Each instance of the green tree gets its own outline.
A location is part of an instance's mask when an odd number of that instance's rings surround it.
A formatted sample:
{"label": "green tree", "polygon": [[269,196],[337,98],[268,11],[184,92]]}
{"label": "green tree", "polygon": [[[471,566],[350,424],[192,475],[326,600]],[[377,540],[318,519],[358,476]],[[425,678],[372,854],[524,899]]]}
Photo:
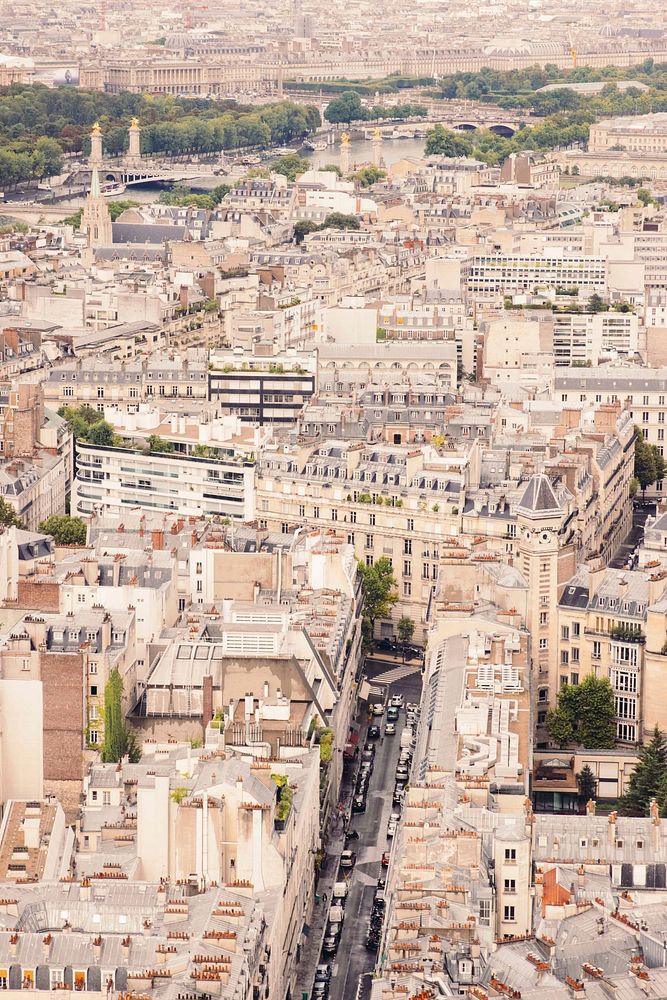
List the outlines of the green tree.
{"label": "green tree", "polygon": [[155,434],[151,434],[147,439],[147,444],[148,448],[151,452],[166,453],[172,453],[174,450],[174,446],[172,442],[166,440]]}
{"label": "green tree", "polygon": [[445,129],[442,125],[438,124],[427,133],[425,150],[426,156],[441,156],[452,158],[471,155],[472,150],[472,141],[460,133]]}
{"label": "green tree", "polygon": [[53,515],[39,524],[38,530],[48,535],[52,536],[57,545],[85,545],[87,538],[87,528],[85,523],[81,518],[68,515]]}
{"label": "green tree", "polygon": [[360,561],[358,565],[362,577],[363,587],[363,620],[364,640],[367,645],[372,641],[377,620],[389,617],[391,609],[398,599],[397,585],[390,559],[383,556],[372,565],[368,566]]}
{"label": "green tree", "polygon": [[397,630],[398,636],[402,643],[406,645],[412,640],[415,629],[415,623],[409,616],[401,616],[397,625]]}
{"label": "green tree", "polygon": [[12,527],[23,528],[23,523],[16,513],[14,509],[4,498],[0,497],[0,525],[7,527]]}
{"label": "green tree", "polygon": [[383,179],[387,176],[387,171],[374,165],[369,165],[362,167],[352,175],[353,179],[357,181],[362,188],[370,187],[375,183]]}
{"label": "green tree", "polygon": [[305,219],[307,220],[300,220],[295,223],[293,229],[293,234],[295,242],[297,245],[301,244],[308,233],[315,232],[320,230],[320,226],[312,220]]}
{"label": "green tree", "polygon": [[654,200],[653,197],[648,189],[642,187],[637,190],[637,199],[643,206],[647,206],[655,201]]}
{"label": "green tree", "polygon": [[572,743],[574,739],[574,730],[569,715],[561,709],[557,708],[546,713],[545,726],[550,737],[562,748]]}
{"label": "green tree", "polygon": [[653,454],[656,472],[656,481],[662,481],[665,476],[665,472],[667,467],[664,458],[661,454],[658,445],[650,445],[650,448]]}
{"label": "green tree", "polygon": [[590,313],[598,313],[605,310],[606,306],[605,302],[602,299],[597,293],[593,293],[590,297],[587,304],[587,311]]}
{"label": "green tree", "polygon": [[324,116],[326,120],[333,124],[344,123],[348,124],[356,120],[361,120],[367,118],[367,113],[362,104],[359,94],[354,91],[345,91],[338,97],[331,100],[325,109]]}
{"label": "green tree", "polygon": [[321,228],[324,229],[330,228],[342,230],[359,230],[361,226],[360,220],[354,215],[346,214],[338,212],[333,212],[328,214],[325,218]]}
{"label": "green tree", "polygon": [[613,748],[615,740],[615,727],[614,723],[615,707],[614,694],[610,682],[605,678],[598,678],[590,674],[578,685],[565,684],[559,689],[556,709],[548,713],[545,722],[547,730],[554,741],[563,746],[569,743],[575,743],[589,749]]}
{"label": "green tree", "polygon": [[87,438],[90,443],[100,447],[108,447],[113,445],[114,441],[114,432],[112,426],[104,420],[100,421],[92,425],[88,431]]}
{"label": "green tree", "polygon": [[106,763],[119,762],[123,757],[128,756],[131,763],[137,763],[141,757],[141,752],[134,734],[128,729],[122,707],[123,691],[123,681],[117,668],[112,668],[104,692],[104,738],[100,751],[102,761]]}
{"label": "green tree", "polygon": [[634,478],[638,481],[643,493],[645,493],[646,488],[654,483],[657,477],[657,471],[655,457],[655,453],[650,445],[645,441],[641,428],[635,427],[635,448],[634,471]]}
{"label": "green tree", "polygon": [[622,815],[635,816],[646,816],[652,798],[657,797],[659,790],[664,803],[664,793],[667,786],[667,744],[664,734],[656,726],[650,741],[641,748],[637,763],[630,777],[626,792],[619,802],[619,810]]}
{"label": "green tree", "polygon": [[295,153],[291,153],[277,158],[270,163],[270,167],[273,172],[284,175],[289,181],[294,181],[298,175],[307,171],[310,165],[309,161]]}
{"label": "green tree", "polygon": [[585,764],[580,772],[576,776],[578,791],[578,796],[581,804],[584,805],[591,799],[595,799],[597,794],[597,780],[592,770],[588,764]]}

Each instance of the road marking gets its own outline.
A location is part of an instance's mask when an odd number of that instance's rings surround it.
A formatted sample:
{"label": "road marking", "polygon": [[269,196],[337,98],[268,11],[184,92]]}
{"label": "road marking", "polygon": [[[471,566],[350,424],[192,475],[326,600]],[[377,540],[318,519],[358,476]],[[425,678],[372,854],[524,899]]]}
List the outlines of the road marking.
{"label": "road marking", "polygon": [[415,673],[421,672],[421,665],[411,666],[405,666],[397,667],[382,674],[376,676],[368,681],[373,684],[377,683],[389,685],[400,680],[402,680]]}

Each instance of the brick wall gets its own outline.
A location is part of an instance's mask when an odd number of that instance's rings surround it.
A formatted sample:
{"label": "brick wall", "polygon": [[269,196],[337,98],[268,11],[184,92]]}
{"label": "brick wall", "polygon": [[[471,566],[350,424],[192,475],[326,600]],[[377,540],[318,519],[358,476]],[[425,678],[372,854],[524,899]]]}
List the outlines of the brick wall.
{"label": "brick wall", "polygon": [[53,611],[58,612],[60,608],[60,584],[45,582],[40,583],[24,578],[18,578],[17,601],[13,602],[11,606],[27,610]]}
{"label": "brick wall", "polygon": [[84,760],[83,752],[84,702],[83,659],[80,653],[60,653],[40,652],[40,665],[43,688],[44,721],[43,726],[44,776],[45,784],[50,781],[82,781]]}

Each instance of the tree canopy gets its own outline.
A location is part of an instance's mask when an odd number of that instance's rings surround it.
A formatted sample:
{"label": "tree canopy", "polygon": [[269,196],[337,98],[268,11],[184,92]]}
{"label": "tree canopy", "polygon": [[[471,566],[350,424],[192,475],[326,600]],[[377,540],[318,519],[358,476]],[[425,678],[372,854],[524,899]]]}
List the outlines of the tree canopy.
{"label": "tree canopy", "polygon": [[377,620],[389,617],[392,608],[398,599],[397,585],[390,559],[386,557],[382,557],[369,566],[360,561],[359,568],[363,583],[363,625],[365,641],[369,644],[372,640]]}
{"label": "tree canopy", "polygon": [[574,743],[589,749],[603,749],[613,747],[615,742],[615,727],[614,723],[615,707],[613,688],[607,678],[598,678],[589,673],[579,685],[564,684],[558,691],[557,708],[547,713],[545,724],[551,738],[561,746]]}
{"label": "tree canopy", "polygon": [[667,803],[667,742],[663,733],[656,725],[650,741],[640,749],[637,763],[630,777],[625,795],[620,799],[619,808],[621,814],[631,816],[646,816],[652,798],[658,798],[662,813]]}
{"label": "tree canopy", "polygon": [[87,530],[85,522],[79,517],[67,515],[53,515],[39,524],[38,530],[52,537],[57,545],[82,545],[86,543],[87,537]]}
{"label": "tree canopy", "polygon": [[12,506],[2,497],[0,497],[0,525],[7,527],[16,527],[21,528],[23,527],[23,523]]}
{"label": "tree canopy", "polygon": [[645,440],[642,431],[639,427],[635,427],[635,449],[634,476],[643,492],[654,483],[664,478],[666,470],[666,464],[664,458],[660,453],[658,446],[650,444]]}
{"label": "tree canopy", "polygon": [[122,708],[123,690],[123,681],[117,668],[112,668],[104,692],[104,737],[100,752],[102,761],[106,763],[119,762],[123,757],[128,756],[131,763],[137,763],[141,757],[141,752],[134,734],[128,728]]}

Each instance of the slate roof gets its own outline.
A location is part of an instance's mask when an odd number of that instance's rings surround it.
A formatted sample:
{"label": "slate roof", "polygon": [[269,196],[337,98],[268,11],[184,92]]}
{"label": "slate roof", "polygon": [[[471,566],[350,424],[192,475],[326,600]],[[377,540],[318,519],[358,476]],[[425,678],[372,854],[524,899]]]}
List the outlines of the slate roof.
{"label": "slate roof", "polygon": [[544,473],[532,475],[518,507],[518,511],[525,514],[534,515],[548,515],[561,514],[562,510],[556,497],[548,477]]}

